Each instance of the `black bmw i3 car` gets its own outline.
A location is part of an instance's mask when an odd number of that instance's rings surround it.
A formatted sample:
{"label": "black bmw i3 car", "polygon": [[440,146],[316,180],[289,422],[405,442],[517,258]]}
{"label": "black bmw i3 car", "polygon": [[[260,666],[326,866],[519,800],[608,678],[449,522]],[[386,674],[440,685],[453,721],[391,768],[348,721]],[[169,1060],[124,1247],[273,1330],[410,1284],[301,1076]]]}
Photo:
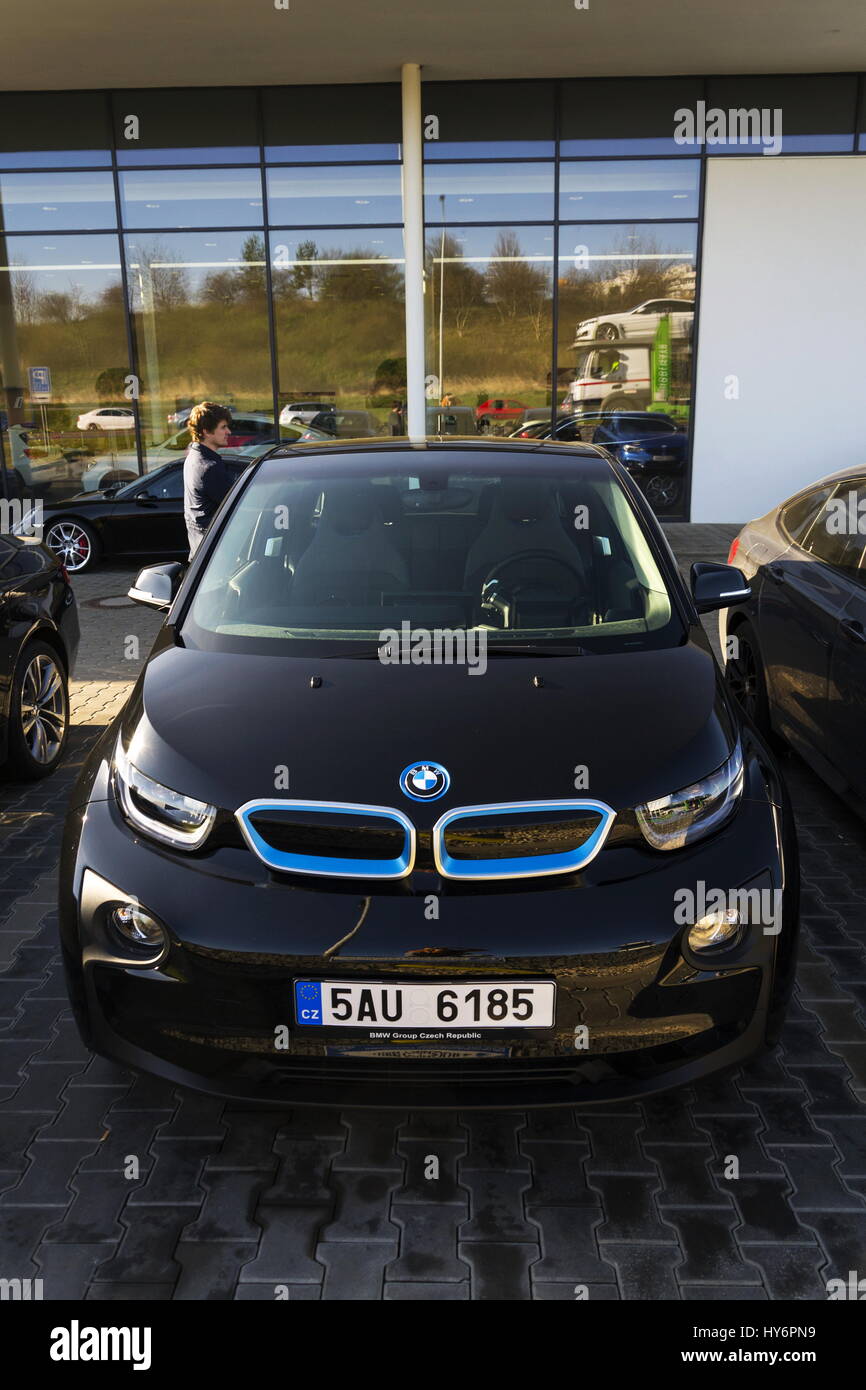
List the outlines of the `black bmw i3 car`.
{"label": "black bmw i3 car", "polygon": [[61,935],[70,996],[84,1042],[117,1061],[219,1095],[282,1103],[449,1107],[592,1103],[661,1090],[746,1060],[777,1039],[791,988],[798,918],[798,860],[790,806],[771,753],[728,697],[699,616],[743,597],[746,581],[728,565],[695,564],[688,590],[646,501],[621,465],[593,445],[392,442],[275,451],[237,481],[182,581],[178,564],[143,570],[130,594],[167,612],[165,622],[125,709],[96,745],[70,802],[61,869]]}

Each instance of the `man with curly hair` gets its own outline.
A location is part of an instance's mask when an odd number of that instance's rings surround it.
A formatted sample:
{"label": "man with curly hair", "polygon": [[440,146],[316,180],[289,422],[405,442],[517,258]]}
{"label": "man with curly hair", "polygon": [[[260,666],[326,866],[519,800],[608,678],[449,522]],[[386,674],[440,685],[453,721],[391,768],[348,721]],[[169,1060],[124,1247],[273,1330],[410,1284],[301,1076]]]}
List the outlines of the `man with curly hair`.
{"label": "man with curly hair", "polygon": [[194,407],[189,415],[188,426],[192,441],[184,461],[184,515],[190,546],[190,560],[198,548],[214,514],[235,480],[217,450],[226,447],[231,431],[231,414],[227,407],[206,401]]}

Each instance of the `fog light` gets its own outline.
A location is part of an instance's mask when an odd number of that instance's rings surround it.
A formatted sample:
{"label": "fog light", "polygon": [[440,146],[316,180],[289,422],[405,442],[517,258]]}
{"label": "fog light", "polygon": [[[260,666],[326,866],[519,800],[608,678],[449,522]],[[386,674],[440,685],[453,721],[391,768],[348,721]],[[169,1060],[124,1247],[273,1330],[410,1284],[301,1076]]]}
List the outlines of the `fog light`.
{"label": "fog light", "polygon": [[165,937],[164,929],[154,918],[136,903],[129,902],[116,906],[111,913],[111,921],[116,930],[127,940],[137,945],[156,947],[163,944]]}
{"label": "fog light", "polygon": [[739,911],[735,908],[715,910],[704,915],[689,930],[687,940],[689,947],[696,952],[708,950],[721,946],[733,944],[741,929],[741,919]]}

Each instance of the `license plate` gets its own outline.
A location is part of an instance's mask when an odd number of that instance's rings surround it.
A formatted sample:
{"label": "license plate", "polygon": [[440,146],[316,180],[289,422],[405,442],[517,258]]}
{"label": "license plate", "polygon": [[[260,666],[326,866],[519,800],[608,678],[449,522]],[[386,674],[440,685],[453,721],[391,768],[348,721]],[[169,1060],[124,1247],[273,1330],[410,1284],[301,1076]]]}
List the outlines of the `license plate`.
{"label": "license plate", "polygon": [[651,456],[653,462],[669,462],[673,456],[666,453],[656,453]]}
{"label": "license plate", "polygon": [[427,1029],[443,1030],[551,1027],[554,1023],[555,985],[552,981],[508,981],[424,984],[382,981],[351,982],[295,980],[296,1023],[303,1027],[349,1027],[381,1031]]}

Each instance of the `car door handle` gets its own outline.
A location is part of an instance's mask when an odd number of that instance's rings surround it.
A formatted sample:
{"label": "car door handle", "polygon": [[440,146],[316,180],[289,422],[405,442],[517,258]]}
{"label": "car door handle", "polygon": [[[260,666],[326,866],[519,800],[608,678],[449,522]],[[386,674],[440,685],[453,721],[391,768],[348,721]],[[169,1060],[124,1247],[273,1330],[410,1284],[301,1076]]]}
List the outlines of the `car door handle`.
{"label": "car door handle", "polygon": [[866,644],[866,630],[861,622],[851,619],[847,619],[840,622],[840,628],[850,640],[861,643]]}
{"label": "car door handle", "polygon": [[781,583],[785,582],[786,576],[784,569],[779,563],[772,563],[766,566],[766,573],[774,580]]}

